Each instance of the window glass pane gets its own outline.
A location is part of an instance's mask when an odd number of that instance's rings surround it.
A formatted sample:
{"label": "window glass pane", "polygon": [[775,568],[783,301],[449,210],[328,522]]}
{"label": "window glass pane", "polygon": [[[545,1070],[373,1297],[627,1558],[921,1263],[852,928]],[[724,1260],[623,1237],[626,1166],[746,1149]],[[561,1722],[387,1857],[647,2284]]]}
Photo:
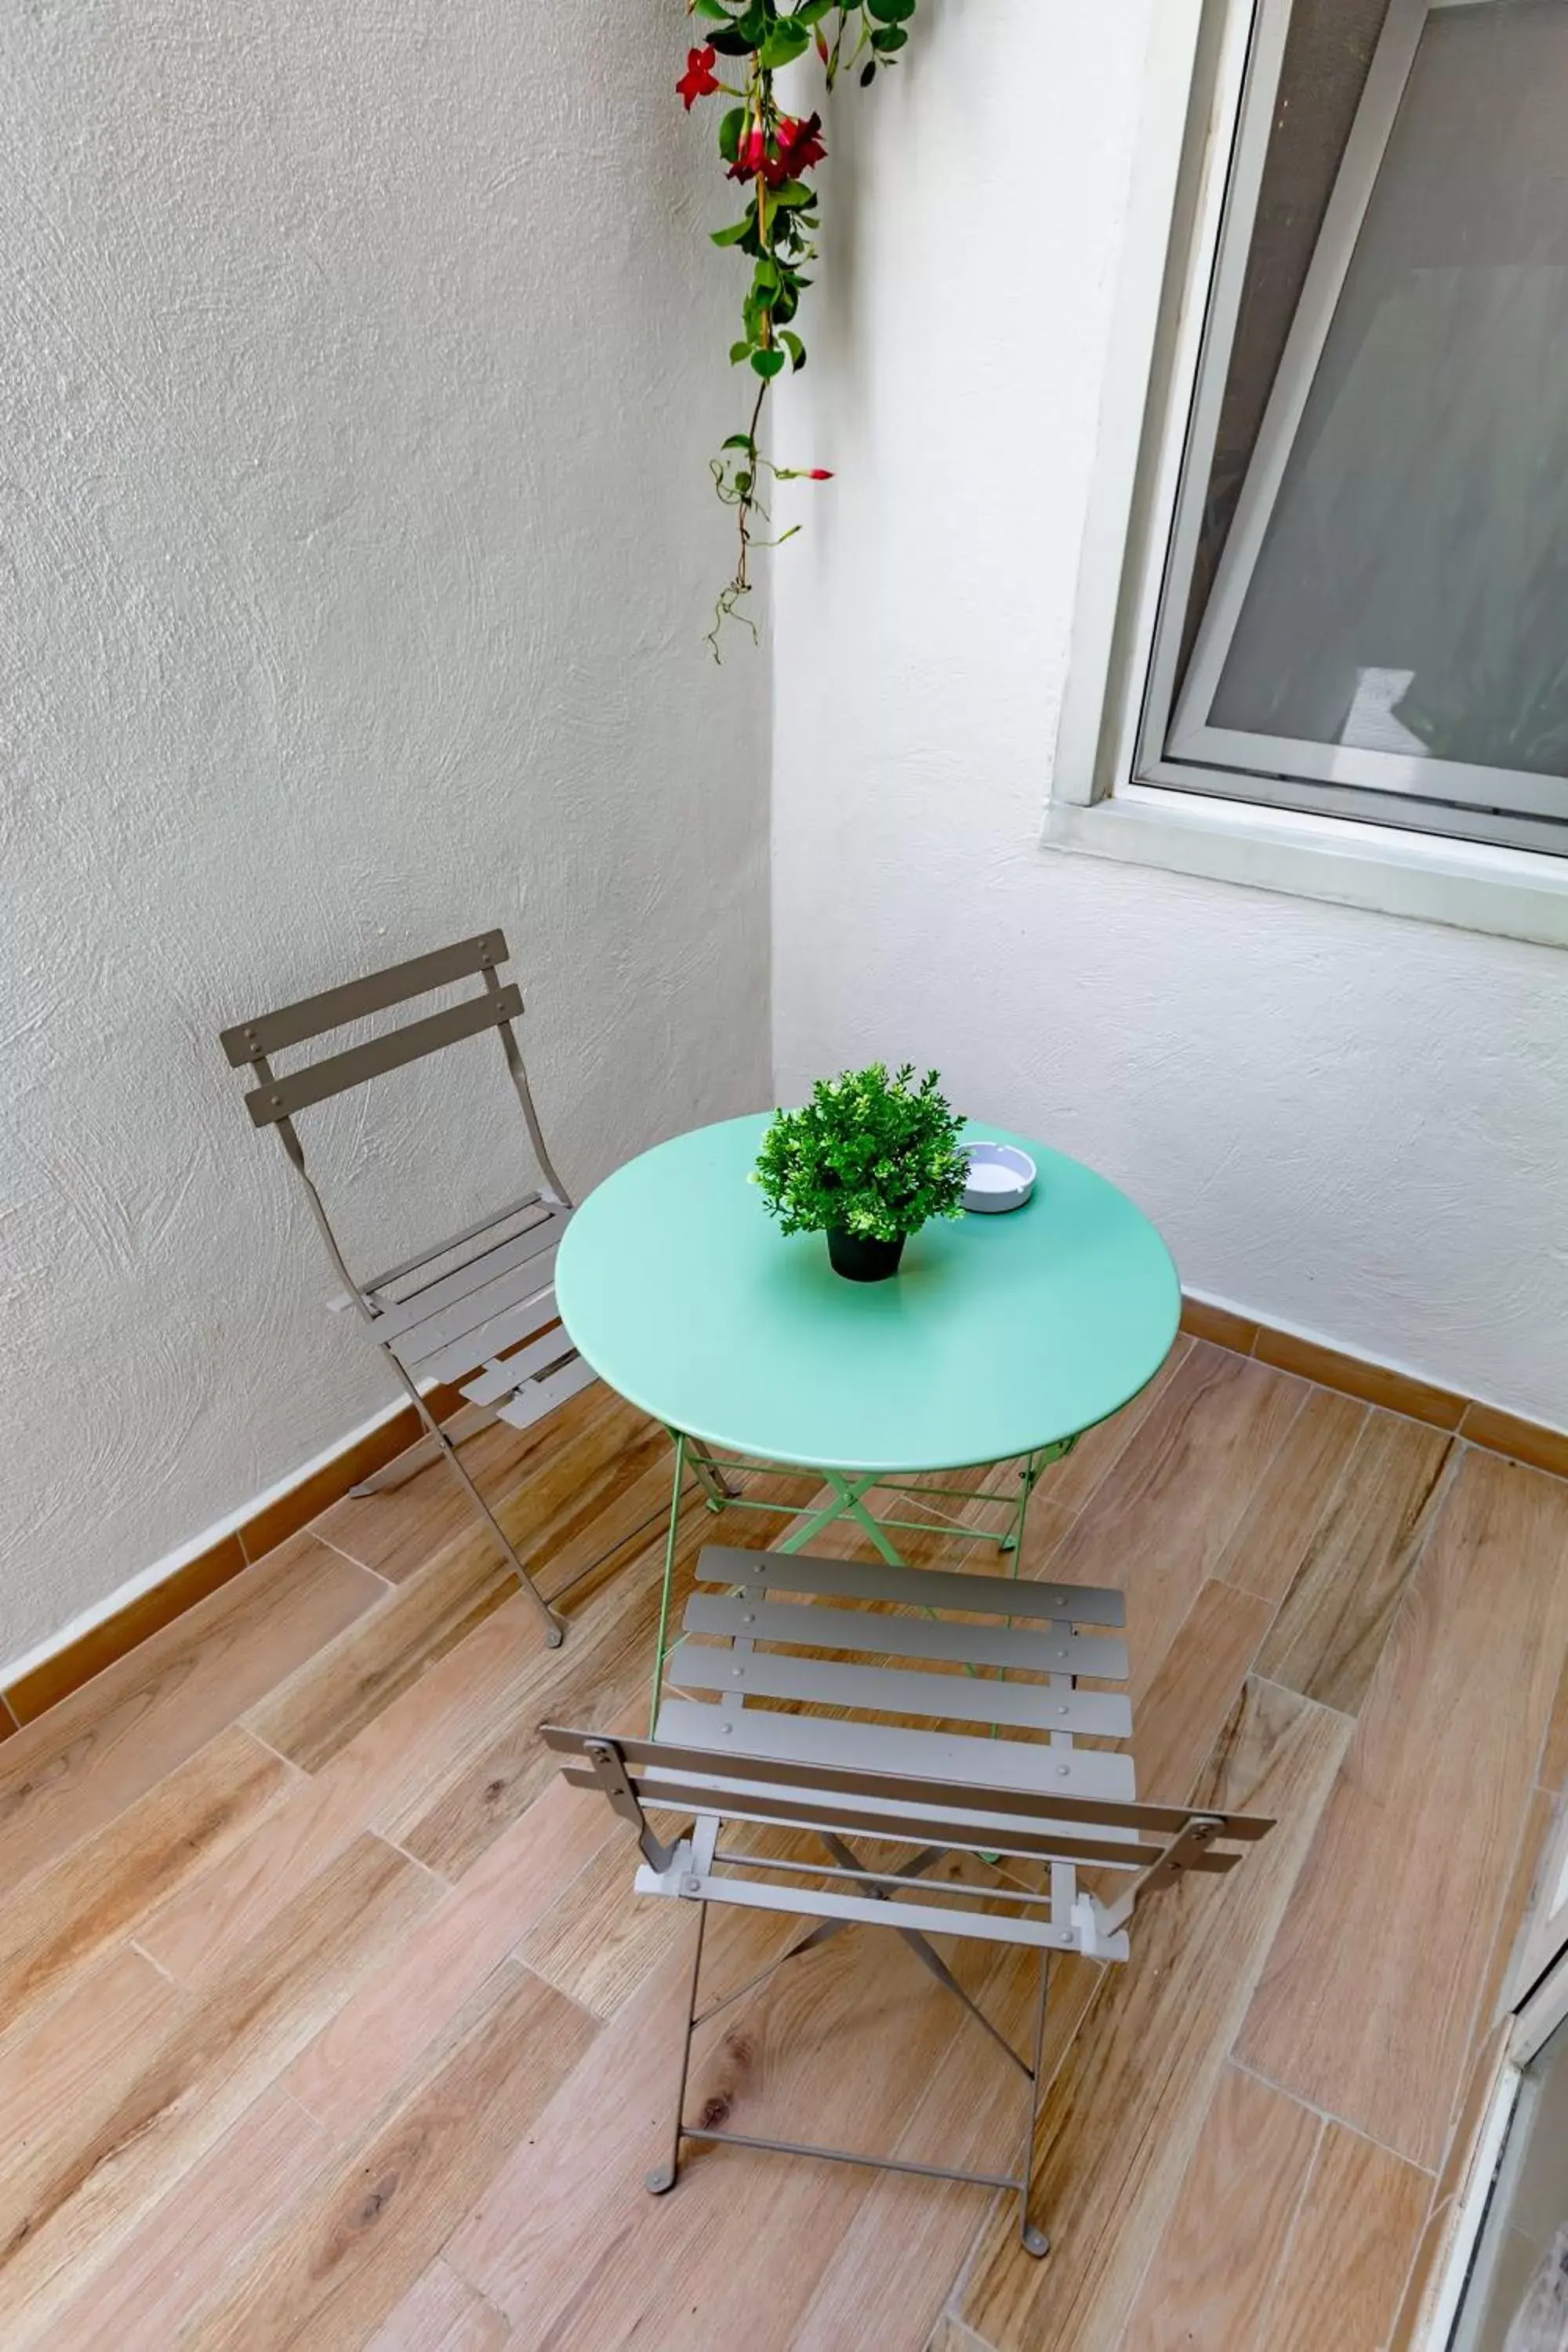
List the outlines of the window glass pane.
{"label": "window glass pane", "polygon": [[1196,548],[1177,675],[1182,677],[1218,566],[1266,406],[1390,0],[1295,0],[1290,12],[1255,220],[1248,247]]}
{"label": "window glass pane", "polygon": [[1209,717],[1222,728],[1557,775],[1568,773],[1568,0],[1484,0],[1481,5],[1436,7],[1426,24]]}

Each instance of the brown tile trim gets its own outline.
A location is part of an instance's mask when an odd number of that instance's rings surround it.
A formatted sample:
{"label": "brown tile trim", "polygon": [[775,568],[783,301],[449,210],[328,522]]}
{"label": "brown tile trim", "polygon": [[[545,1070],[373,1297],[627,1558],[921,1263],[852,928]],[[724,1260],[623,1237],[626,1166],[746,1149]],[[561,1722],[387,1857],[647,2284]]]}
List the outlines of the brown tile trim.
{"label": "brown tile trim", "polygon": [[[387,1465],[426,1433],[425,1423],[411,1404],[263,1508],[237,1529],[249,1565],[257,1562],[346,1495],[353,1486]],[[441,1385],[429,1392],[426,1402],[437,1421],[445,1422],[464,1406],[465,1399],[458,1387]]]}
{"label": "brown tile trim", "polygon": [[171,1573],[167,1578],[39,1664],[5,1689],[3,1696],[20,1726],[27,1724],[240,1572],[247,1563],[237,1535],[231,1534]]}
{"label": "brown tile trim", "polygon": [[[423,1425],[411,1404],[153,1588],[0,1692],[0,1739],[38,1717],[247,1566],[253,1565],[418,1438]],[[1459,1433],[1479,1446],[1568,1476],[1568,1435],[1427,1385],[1394,1370],[1280,1332],[1200,1299],[1184,1297],[1181,1328],[1194,1335],[1401,1413]],[[459,1391],[447,1387],[434,1391],[428,1401],[438,1420],[448,1419],[464,1402]]]}
{"label": "brown tile trim", "polygon": [[1205,1301],[1184,1297],[1181,1324],[1184,1331],[1310,1380],[1320,1385],[1458,1434],[1474,1444],[1560,1475],[1568,1476],[1568,1434],[1417,1380],[1415,1376],[1251,1320]]}
{"label": "brown tile trim", "polygon": [[1259,1360],[1443,1430],[1457,1431],[1468,1401],[1394,1370],[1262,1326],[1252,1353]]}
{"label": "brown tile trim", "polygon": [[[0,1693],[0,1738],[39,1717],[248,1566],[252,1566],[417,1439],[424,1427],[411,1404],[365,1438],[357,1442],[152,1589],[39,1664]],[[429,1400],[438,1420],[447,1419],[464,1402],[457,1389],[441,1388]]]}
{"label": "brown tile trim", "polygon": [[412,1404],[283,1494],[242,1525],[238,1531],[247,1563],[254,1564],[306,1526],[362,1480],[385,1465],[414,1443],[423,1432],[423,1425]]}
{"label": "brown tile trim", "polygon": [[1458,1429],[1461,1436],[1479,1445],[1563,1476],[1568,1476],[1568,1434],[1520,1418],[1494,1407],[1472,1402],[1468,1403]]}
{"label": "brown tile trim", "polygon": [[1183,1296],[1181,1328],[1195,1338],[1207,1340],[1244,1355],[1252,1354],[1258,1334],[1258,1324],[1229,1310],[1203,1300]]}

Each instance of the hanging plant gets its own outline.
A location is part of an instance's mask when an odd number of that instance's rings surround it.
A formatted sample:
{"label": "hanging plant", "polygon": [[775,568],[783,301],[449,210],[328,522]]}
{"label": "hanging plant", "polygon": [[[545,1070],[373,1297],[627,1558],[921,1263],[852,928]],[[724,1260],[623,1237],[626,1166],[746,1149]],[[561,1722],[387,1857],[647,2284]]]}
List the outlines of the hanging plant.
{"label": "hanging plant", "polygon": [[710,641],[717,660],[724,622],[737,618],[757,634],[747,612],[752,550],[795,537],[798,524],[773,539],[758,535],[772,527],[763,490],[781,479],[831,480],[828,469],[780,467],[763,454],[760,435],[770,385],[785,370],[804,367],[807,352],[795,324],[802,296],[812,281],[803,271],[816,257],[819,199],[805,175],[826,157],[820,114],[795,117],[784,113],[774,97],[773,74],[816,47],[830,94],[842,72],[868,87],[905,45],[919,0],[803,0],[792,9],[774,0],[688,0],[688,13],[705,21],[706,43],[689,50],[686,72],[675,85],[689,112],[699,100],[722,94],[737,101],[721,116],[718,144],[729,178],[750,190],[744,217],[714,234],[715,245],[738,250],[752,262],[752,280],[742,306],[742,334],[731,348],[731,365],[748,365],[757,380],[748,425],[727,439],[710,466],[719,498],[734,511],[738,533],[737,566],[718,598]]}

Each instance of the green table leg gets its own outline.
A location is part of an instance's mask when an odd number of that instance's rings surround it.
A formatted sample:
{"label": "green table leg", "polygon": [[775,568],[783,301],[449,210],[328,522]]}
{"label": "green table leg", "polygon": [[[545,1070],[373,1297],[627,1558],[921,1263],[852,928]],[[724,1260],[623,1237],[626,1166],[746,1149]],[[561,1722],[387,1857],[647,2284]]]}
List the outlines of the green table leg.
{"label": "green table leg", "polygon": [[665,1661],[668,1616],[672,1590],[688,1442],[684,1432],[672,1432],[675,1448],[672,1496],[660,1600],[650,1712],[649,1738],[655,1737],[663,1665]]}
{"label": "green table leg", "polygon": [[776,1547],[781,1552],[797,1553],[824,1528],[844,1516],[855,1519],[884,1559],[892,1565],[908,1566],[861,1498],[878,1484],[877,1474],[865,1474],[851,1480],[840,1472],[829,1471],[819,1474],[837,1497],[834,1503],[813,1515],[799,1530]]}
{"label": "green table leg", "polygon": [[1046,1447],[1025,1458],[1018,1502],[1012,1522],[999,1542],[999,1549],[1015,1554],[1015,1572],[1021,1549],[1029,1501],[1035,1487],[1046,1470],[1069,1454],[1078,1442],[1073,1438]]}

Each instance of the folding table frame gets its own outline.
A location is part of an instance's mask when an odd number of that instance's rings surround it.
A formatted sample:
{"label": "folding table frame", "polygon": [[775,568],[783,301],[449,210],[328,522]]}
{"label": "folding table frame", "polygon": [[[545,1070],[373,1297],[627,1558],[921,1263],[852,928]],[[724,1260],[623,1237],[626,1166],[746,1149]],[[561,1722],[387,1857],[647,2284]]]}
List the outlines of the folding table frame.
{"label": "folding table frame", "polygon": [[[1140,1903],[1191,1874],[1227,1874],[1271,1822],[1203,1807],[1138,1804],[1131,1756],[1114,1747],[1080,1748],[1077,1736],[1125,1741],[1132,1727],[1125,1675],[1124,1610],[1121,1593],[1106,1589],[714,1547],[704,1551],[649,1740],[546,1724],[542,1738],[568,1759],[563,1777],[574,1787],[597,1788],[638,1839],[637,1892],[695,1903],[699,1910],[668,2157],[646,2179],[654,2194],[676,2185],[683,2141],[718,2142],[914,2173],[1015,2192],[1025,2251],[1043,2256],[1049,2242],[1029,2214],[1050,1953],[1068,1950],[1113,1963],[1129,1957],[1128,1927]],[[983,2172],[687,2122],[684,2108],[694,2032],[792,1958],[819,1948],[851,1924],[889,1928],[1004,2052],[1025,2083],[1025,2115],[1018,2170]],[[1037,1974],[1030,2053],[1022,2056],[960,1983],[930,1938],[939,1934],[1032,1949]],[[713,1902],[797,1916],[816,1922],[755,1977],[700,2012],[706,1907]],[[1126,1879],[1113,1900],[1079,1885],[1084,1864]],[[947,1855],[965,1857],[969,1883],[930,1882],[925,1874]],[[763,1832],[748,1845],[720,1843],[737,1823]],[[894,1859],[867,1862],[854,1839],[894,1849]],[[654,1827],[651,1813],[687,1821],[672,1837]]]}

